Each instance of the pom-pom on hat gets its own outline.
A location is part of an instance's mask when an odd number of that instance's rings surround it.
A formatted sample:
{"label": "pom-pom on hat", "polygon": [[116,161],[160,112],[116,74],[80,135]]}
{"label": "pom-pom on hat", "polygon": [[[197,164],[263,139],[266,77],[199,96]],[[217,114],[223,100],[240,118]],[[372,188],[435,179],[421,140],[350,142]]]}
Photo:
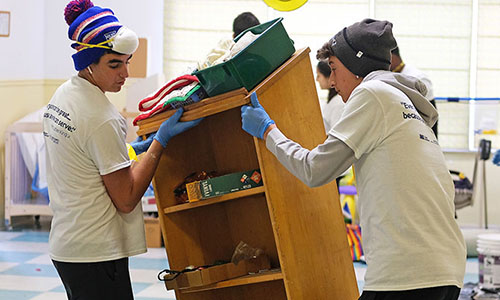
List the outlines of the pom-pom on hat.
{"label": "pom-pom on hat", "polygon": [[370,19],[365,19],[343,29],[339,32],[329,41],[330,47],[337,58],[354,74],[363,77],[376,70],[389,70],[391,59],[391,50],[397,47],[395,39],[392,33],[392,23],[386,21],[382,21]]}
{"label": "pom-pom on hat", "polygon": [[68,37],[72,40],[76,42],[71,45],[78,52],[72,55],[76,71],[79,71],[84,69],[94,62],[105,53],[106,49],[114,51],[123,54],[132,54],[137,48],[138,44],[138,40],[137,36],[134,32],[120,24],[118,20],[111,9],[96,6],[89,0],[73,0],[66,6],[64,14],[66,22],[70,25],[68,32]]}

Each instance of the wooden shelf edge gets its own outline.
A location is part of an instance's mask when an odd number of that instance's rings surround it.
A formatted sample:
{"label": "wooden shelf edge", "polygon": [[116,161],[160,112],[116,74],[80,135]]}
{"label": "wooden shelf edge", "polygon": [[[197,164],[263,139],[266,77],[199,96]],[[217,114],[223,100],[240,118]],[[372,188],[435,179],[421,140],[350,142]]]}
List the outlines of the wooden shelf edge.
{"label": "wooden shelf edge", "polygon": [[265,192],[264,186],[259,186],[261,187],[257,187],[249,189],[231,193],[216,197],[208,199],[195,202],[176,205],[174,206],[168,207],[163,210],[165,214],[174,213],[195,208],[210,205],[227,201],[246,197],[259,194]]}
{"label": "wooden shelf edge", "polygon": [[196,287],[178,290],[182,293],[193,293],[210,290],[232,287],[259,283],[279,280],[283,280],[283,275],[280,269],[275,271],[269,271],[261,273],[248,275],[243,276],[224,281],[219,282],[205,286]]}
{"label": "wooden shelf edge", "polygon": [[[189,105],[184,107],[184,112],[179,121],[189,121],[212,115],[237,107],[244,105],[250,102],[249,92],[245,88],[241,88],[226,93],[209,98],[204,99],[200,102]],[[162,122],[164,121],[174,114],[176,110],[169,110],[158,114],[150,118],[136,122],[139,128],[137,131],[137,135],[145,135],[157,131]]]}

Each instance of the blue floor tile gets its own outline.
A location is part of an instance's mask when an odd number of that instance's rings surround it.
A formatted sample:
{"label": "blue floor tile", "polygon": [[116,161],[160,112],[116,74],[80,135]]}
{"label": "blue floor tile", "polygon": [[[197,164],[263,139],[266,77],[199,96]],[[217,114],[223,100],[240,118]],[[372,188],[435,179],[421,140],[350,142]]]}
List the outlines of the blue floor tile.
{"label": "blue floor tile", "polygon": [[63,285],[61,285],[57,287],[49,291],[49,292],[60,293],[66,293],[65,289]]}
{"label": "blue floor tile", "polygon": [[12,262],[23,263],[41,255],[41,253],[25,252],[4,251],[0,251],[0,262]]}
{"label": "blue floor tile", "polygon": [[479,281],[479,275],[477,274],[470,273],[466,273],[464,279],[464,283],[469,283],[467,282],[474,283],[478,283]]}
{"label": "blue floor tile", "polygon": [[143,283],[133,282],[132,285],[133,290],[134,294],[138,294],[139,293],[143,290],[152,285],[149,283]]}
{"label": "blue floor tile", "polygon": [[166,259],[150,259],[146,258],[130,257],[129,261],[129,265],[130,269],[149,269],[161,271],[161,270],[170,268],[169,267],[168,262]]}
{"label": "blue floor tile", "polygon": [[11,241],[34,242],[48,243],[49,236],[49,232],[26,232],[19,236],[11,239]]}
{"label": "blue floor tile", "polygon": [[58,274],[53,265],[49,265],[29,264],[21,264],[10,268],[0,273],[8,276],[9,275],[29,276],[42,277],[58,277]]}

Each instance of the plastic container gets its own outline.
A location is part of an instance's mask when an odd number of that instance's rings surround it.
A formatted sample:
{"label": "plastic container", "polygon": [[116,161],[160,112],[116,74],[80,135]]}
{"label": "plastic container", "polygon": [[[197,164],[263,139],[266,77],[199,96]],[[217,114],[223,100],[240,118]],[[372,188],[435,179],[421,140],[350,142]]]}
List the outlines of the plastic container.
{"label": "plastic container", "polygon": [[479,285],[483,288],[489,289],[500,290],[500,234],[483,234],[478,236],[477,246],[479,266]]}
{"label": "plastic container", "polygon": [[235,38],[235,43],[248,31],[259,35],[259,37],[231,59],[225,62],[193,73],[200,81],[200,83],[210,97],[243,87],[250,91],[284,62],[295,52],[294,46],[282,24],[283,18],[278,18],[273,20],[253,27],[246,30]]}

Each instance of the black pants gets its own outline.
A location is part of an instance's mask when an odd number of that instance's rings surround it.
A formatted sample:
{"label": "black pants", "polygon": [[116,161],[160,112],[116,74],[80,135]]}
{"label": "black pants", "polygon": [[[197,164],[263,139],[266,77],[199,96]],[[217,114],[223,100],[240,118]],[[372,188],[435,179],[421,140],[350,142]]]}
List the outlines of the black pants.
{"label": "black pants", "polygon": [[453,286],[439,286],[441,287],[436,287],[419,289],[402,291],[364,291],[359,299],[360,300],[458,300],[460,293],[460,288]]}
{"label": "black pants", "polygon": [[124,258],[116,260],[92,263],[71,263],[52,261],[63,283],[69,300],[133,300],[133,293],[130,279],[128,263],[128,258]]}

